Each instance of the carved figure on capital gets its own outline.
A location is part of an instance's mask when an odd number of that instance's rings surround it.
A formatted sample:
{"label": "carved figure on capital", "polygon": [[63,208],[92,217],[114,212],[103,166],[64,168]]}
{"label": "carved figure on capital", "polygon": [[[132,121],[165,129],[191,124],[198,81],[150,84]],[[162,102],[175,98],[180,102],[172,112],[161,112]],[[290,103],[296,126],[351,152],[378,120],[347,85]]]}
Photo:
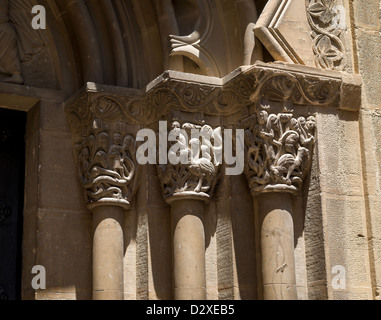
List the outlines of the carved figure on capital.
{"label": "carved figure on capital", "polygon": [[166,198],[176,195],[202,196],[201,197],[209,198],[214,188],[219,164],[215,160],[215,149],[216,145],[213,141],[222,141],[221,132],[221,128],[213,129],[208,125],[201,125],[189,123],[180,124],[179,121],[173,121],[171,125],[172,131],[170,135],[177,138],[171,140],[168,146],[168,164],[159,164],[157,167],[158,175],[162,185],[165,199]]}
{"label": "carved figure on capital", "polygon": [[[85,190],[85,197],[88,204],[93,205],[97,203],[116,202],[123,206],[128,207],[134,192],[133,182],[136,171],[135,148],[135,141],[133,137],[123,132],[109,132],[109,129],[101,127],[93,130],[83,141],[75,146],[77,159],[78,172]],[[94,121],[100,123],[103,122],[98,119]]]}
{"label": "carved figure on capital", "polygon": [[302,184],[304,178],[308,172],[311,161],[315,140],[316,118],[311,115],[306,118],[302,116],[295,118],[292,110],[285,110],[279,113],[269,113],[271,107],[261,105],[258,109],[255,114],[246,119],[242,122],[245,127],[245,173],[252,191],[261,191],[272,186],[281,185],[290,187],[290,189],[298,190]]}

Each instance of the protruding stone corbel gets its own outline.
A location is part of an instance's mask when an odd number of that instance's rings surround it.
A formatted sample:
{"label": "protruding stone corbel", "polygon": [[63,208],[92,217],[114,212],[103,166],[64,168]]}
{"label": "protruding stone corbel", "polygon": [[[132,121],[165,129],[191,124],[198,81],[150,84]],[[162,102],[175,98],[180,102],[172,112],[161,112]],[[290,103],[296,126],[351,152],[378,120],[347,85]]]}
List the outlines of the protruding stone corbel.
{"label": "protruding stone corbel", "polygon": [[[216,152],[216,142],[221,141],[221,128],[213,129],[207,125],[198,125],[187,123],[181,125],[177,120],[171,123],[172,133],[177,134],[177,141],[173,141],[169,147],[168,158],[169,163],[158,165],[158,175],[162,185],[165,201],[171,205],[172,220],[173,254],[174,296],[175,300],[206,300],[205,248],[204,215],[204,204],[210,200],[216,181],[219,164],[215,156]],[[191,130],[196,130],[200,133],[199,137],[191,137]]]}
{"label": "protruding stone corbel", "polygon": [[301,190],[302,185],[310,169],[315,141],[316,118],[312,115],[296,117],[291,110],[286,110],[276,113],[271,113],[271,107],[260,105],[255,114],[243,122],[245,129],[245,145],[246,151],[245,172],[253,198],[258,199],[258,223],[260,230],[260,245],[263,291],[263,298],[267,300],[297,300],[294,252],[294,232],[292,210],[292,195],[297,195]]}
{"label": "protruding stone corbel", "polygon": [[123,116],[120,112],[117,105],[106,98],[100,99],[93,99],[83,96],[67,108],[69,122],[73,135],[73,149],[75,161],[84,192],[84,197],[88,207],[93,213],[93,300],[123,300],[123,270],[124,242],[123,231],[124,211],[129,209],[137,187],[137,181],[138,169],[135,154],[135,139],[132,134],[128,132],[128,126],[123,120]]}

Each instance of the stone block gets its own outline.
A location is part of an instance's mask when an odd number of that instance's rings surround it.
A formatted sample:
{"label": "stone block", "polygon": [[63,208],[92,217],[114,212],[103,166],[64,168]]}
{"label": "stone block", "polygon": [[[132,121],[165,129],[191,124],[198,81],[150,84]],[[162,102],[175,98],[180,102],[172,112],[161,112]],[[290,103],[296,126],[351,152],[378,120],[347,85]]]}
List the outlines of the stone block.
{"label": "stone block", "polygon": [[[74,163],[72,151],[72,144],[70,135],[58,132],[45,130],[40,132],[39,178],[39,205],[43,208],[52,208],[70,210],[86,210],[82,187]],[[66,200],[70,197],[70,201]]]}

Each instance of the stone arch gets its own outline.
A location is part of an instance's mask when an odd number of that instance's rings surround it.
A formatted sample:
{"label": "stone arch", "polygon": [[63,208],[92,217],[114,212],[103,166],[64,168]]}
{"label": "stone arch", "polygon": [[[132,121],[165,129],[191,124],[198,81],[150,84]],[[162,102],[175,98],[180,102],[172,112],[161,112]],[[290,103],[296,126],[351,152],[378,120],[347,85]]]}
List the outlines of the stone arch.
{"label": "stone arch", "polygon": [[[28,61],[21,61],[24,77],[24,82],[27,86],[62,90],[67,98],[88,82],[132,88],[142,88],[167,69],[191,72],[220,77],[224,76],[244,63],[245,39],[245,28],[241,25],[256,20],[255,2],[251,0],[237,1],[228,1],[222,4],[213,0],[208,0],[213,27],[210,34],[203,37],[199,52],[207,52],[208,59],[201,59],[197,64],[201,66],[213,62],[213,68],[192,69],[187,66],[184,71],[183,62],[167,65],[170,54],[168,47],[168,35],[181,35],[177,21],[182,17],[176,17],[176,3],[169,1],[167,6],[172,6],[174,17],[167,13],[161,14],[158,3],[152,0],[137,1],[107,0],[75,0],[71,1],[53,0],[8,0],[14,4],[23,8],[23,15],[12,21],[17,32],[19,44],[32,47],[30,39],[40,45],[43,50],[32,51]],[[45,5],[47,17],[47,30],[33,30],[28,22],[31,17],[30,10],[36,4]],[[183,56],[180,49],[180,59],[193,58],[189,49]],[[250,9],[243,22],[240,17],[242,9]],[[190,4],[195,5],[198,1],[194,1]],[[190,18],[194,22],[195,16]]]}

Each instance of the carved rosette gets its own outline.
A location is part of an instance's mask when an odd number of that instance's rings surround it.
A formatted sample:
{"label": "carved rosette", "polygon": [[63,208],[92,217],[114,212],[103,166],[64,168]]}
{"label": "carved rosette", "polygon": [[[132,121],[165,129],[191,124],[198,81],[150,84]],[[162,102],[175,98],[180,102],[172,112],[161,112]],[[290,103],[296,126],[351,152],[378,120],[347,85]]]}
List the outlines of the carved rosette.
{"label": "carved rosette", "polygon": [[[185,122],[182,126],[178,121],[173,121],[171,125],[172,132],[178,131],[177,141],[170,142],[168,146],[168,164],[159,164],[157,167],[158,176],[161,184],[165,201],[170,204],[174,201],[184,199],[192,199],[204,201],[209,201],[214,190],[218,176],[219,164],[215,156],[216,152],[216,145],[222,142],[221,128],[212,129],[209,125],[197,125]],[[200,136],[196,138],[192,138],[192,130],[199,130]]]}
{"label": "carved rosette", "polygon": [[262,192],[283,191],[294,193],[299,192],[303,182],[310,169],[315,141],[316,118],[312,115],[305,117],[303,116],[295,117],[292,111],[288,110],[275,114],[270,112],[270,107],[261,105],[255,114],[248,118],[244,121],[245,133],[245,166],[244,171],[248,181],[251,192],[254,194]]}
{"label": "carved rosette", "polygon": [[73,146],[74,157],[81,182],[84,189],[84,195],[89,209],[93,210],[96,206],[113,205],[119,206],[126,210],[130,209],[130,204],[136,191],[137,176],[138,170],[135,154],[136,150],[135,138],[128,131],[120,107],[112,98],[98,97],[88,99],[85,97],[76,101],[70,108],[68,112],[69,121],[73,134],[74,148]]}

